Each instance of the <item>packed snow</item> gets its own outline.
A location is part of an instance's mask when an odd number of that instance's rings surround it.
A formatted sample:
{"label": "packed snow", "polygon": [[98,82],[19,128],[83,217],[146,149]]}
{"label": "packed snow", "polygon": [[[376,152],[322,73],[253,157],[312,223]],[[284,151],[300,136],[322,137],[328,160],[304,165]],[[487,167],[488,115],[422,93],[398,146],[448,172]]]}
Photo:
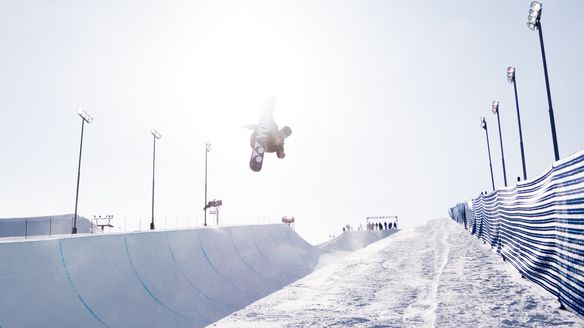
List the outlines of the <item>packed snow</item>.
{"label": "packed snow", "polygon": [[482,242],[464,230],[462,226],[447,219],[431,220],[423,226],[402,231],[350,254],[345,253],[313,273],[274,293],[215,323],[213,327],[454,327],[584,327],[584,320],[571,312],[559,309],[559,304],[554,297],[535,284],[522,278],[514,269]]}
{"label": "packed snow", "polygon": [[190,327],[204,327],[245,306],[272,293],[313,271],[322,251],[302,240],[287,224],[266,225],[120,234],[79,235],[54,239],[0,243],[0,328],[21,327]]}

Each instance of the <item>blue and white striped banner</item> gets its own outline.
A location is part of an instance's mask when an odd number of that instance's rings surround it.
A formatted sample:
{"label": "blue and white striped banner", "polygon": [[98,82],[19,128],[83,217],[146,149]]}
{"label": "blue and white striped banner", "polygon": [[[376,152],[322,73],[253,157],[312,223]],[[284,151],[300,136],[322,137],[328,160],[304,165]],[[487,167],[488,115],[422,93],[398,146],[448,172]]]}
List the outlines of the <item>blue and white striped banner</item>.
{"label": "blue and white striped banner", "polygon": [[519,182],[517,186],[500,189],[488,194],[482,194],[469,202],[459,204],[448,211],[452,219],[464,225],[470,232],[489,244],[521,273],[525,277],[535,282],[557,297],[562,305],[584,316],[584,150],[569,157],[556,162],[540,176],[531,180]]}

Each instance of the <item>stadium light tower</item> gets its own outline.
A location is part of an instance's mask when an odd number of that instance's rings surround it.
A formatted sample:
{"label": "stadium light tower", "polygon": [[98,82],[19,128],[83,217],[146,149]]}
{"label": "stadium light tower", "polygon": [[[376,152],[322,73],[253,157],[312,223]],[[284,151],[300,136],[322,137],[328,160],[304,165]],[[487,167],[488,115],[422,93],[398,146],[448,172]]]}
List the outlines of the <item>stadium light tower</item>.
{"label": "stadium light tower", "polygon": [[556,161],[560,159],[556,131],[555,122],[551,97],[551,93],[549,84],[549,80],[547,67],[542,30],[540,19],[541,19],[542,5],[539,1],[532,1],[529,12],[527,26],[532,30],[538,30],[543,63],[547,94],[549,110],[549,115],[552,135],[552,139],[554,150],[555,159]]}
{"label": "stadium light tower", "polygon": [[525,180],[527,179],[526,166],[524,149],[521,124],[520,113],[519,107],[517,90],[516,81],[516,71],[514,67],[508,67],[507,72],[507,79],[509,83],[513,84],[515,97],[516,106],[518,122],[520,145],[522,163],[523,175],[523,179]]}
{"label": "stadium light tower", "polygon": [[507,186],[506,173],[505,158],[504,160],[503,142],[502,137],[500,120],[499,109],[499,101],[493,101],[492,106],[492,112],[497,115],[498,127],[499,135],[500,139],[500,143],[502,159],[503,174],[504,180],[504,185]]}
{"label": "stadium light tower", "polygon": [[156,144],[156,140],[161,138],[161,134],[156,130],[152,128],[151,133],[153,136],[153,166],[152,187],[152,203],[151,214],[152,214],[151,219],[150,229],[153,230],[155,229],[154,218],[154,201],[155,179],[155,166]]}
{"label": "stadium light tower", "polygon": [[493,192],[495,190],[494,179],[492,165],[491,157],[490,146],[489,140],[488,133],[487,123],[485,117],[481,117],[481,127],[485,130],[486,136],[488,153],[490,169]]}
{"label": "stadium light tower", "polygon": [[85,123],[90,123],[94,120],[88,113],[82,110],[79,110],[78,115],[81,117],[82,121],[81,137],[80,146],[78,166],[77,184],[76,189],[75,207],[74,214],[74,219],[72,231],[72,235],[77,233],[76,221],[77,222],[78,197],[79,193],[80,173],[82,153],[82,149],[84,132],[84,127]]}
{"label": "stadium light tower", "polygon": [[206,149],[205,156],[205,191],[204,210],[204,226],[207,226],[207,220],[206,222],[208,204],[207,203],[207,156],[211,149],[211,142],[207,140],[205,143],[205,151]]}

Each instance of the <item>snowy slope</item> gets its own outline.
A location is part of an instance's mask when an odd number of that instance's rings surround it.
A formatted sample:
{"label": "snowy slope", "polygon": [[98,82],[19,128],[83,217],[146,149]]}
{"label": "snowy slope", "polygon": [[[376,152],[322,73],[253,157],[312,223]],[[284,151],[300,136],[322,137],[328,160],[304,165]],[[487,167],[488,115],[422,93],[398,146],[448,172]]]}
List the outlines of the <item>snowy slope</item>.
{"label": "snowy slope", "polygon": [[248,306],[216,323],[214,327],[432,327],[584,327],[584,321],[571,312],[559,310],[557,301],[549,294],[538,286],[520,278],[516,271],[480,241],[473,237],[459,225],[447,219],[438,219],[416,229],[405,230],[342,258],[271,295]]}
{"label": "snowy slope", "polygon": [[311,272],[317,264],[321,251],[307,243],[285,224],[271,225],[107,235],[98,235],[25,242],[0,243],[0,327],[199,327],[207,325],[244,306],[273,292]]}
{"label": "snowy slope", "polygon": [[396,229],[389,230],[365,230],[344,232],[336,238],[318,246],[325,251],[331,252],[346,251],[354,251],[362,248],[374,242],[387,237],[399,230]]}

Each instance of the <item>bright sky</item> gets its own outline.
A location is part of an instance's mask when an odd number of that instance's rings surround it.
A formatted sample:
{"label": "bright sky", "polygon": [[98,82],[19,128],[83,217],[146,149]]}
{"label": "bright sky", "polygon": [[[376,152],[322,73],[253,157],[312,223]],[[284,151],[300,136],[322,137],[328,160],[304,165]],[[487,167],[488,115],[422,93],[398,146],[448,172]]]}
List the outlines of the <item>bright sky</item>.
{"label": "bright sky", "polygon": [[[73,213],[81,120],[75,112],[81,107],[96,119],[85,130],[79,205],[79,214],[149,219],[151,207],[152,145],[151,127],[163,135],[157,146],[156,183],[156,218],[201,217],[204,200],[205,139],[213,144],[208,161],[209,199],[223,199],[221,215],[226,218],[295,216],[297,232],[311,242],[323,241],[349,223],[356,226],[368,216],[398,215],[403,226],[418,225],[432,218],[446,216],[448,207],[491,188],[485,137],[478,120],[482,115],[488,119],[496,185],[503,184],[496,118],[490,111],[491,102],[499,99],[508,178],[512,183],[522,173],[513,89],[506,81],[506,66],[516,66],[528,174],[531,178],[546,169],[554,160],[538,34],[526,28],[530,1],[359,1],[355,0],[279,1],[87,1],[0,1],[0,218]],[[582,100],[584,37],[581,21],[584,1],[544,2],[542,21],[561,158],[584,148]],[[261,173],[249,170],[249,132],[239,126],[257,122],[264,99],[270,95],[276,96],[275,118],[278,125],[289,125],[294,132],[286,144],[286,159],[280,160],[268,153]]]}

